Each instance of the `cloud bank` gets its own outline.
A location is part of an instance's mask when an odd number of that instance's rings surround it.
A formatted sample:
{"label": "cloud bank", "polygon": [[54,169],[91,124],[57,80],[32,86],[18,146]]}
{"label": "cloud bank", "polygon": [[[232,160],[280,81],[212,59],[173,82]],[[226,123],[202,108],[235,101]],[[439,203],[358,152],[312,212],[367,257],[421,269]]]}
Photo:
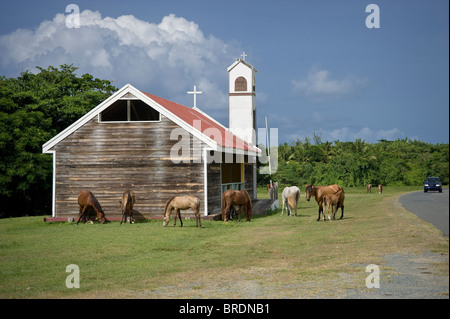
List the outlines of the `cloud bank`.
{"label": "cloud bank", "polygon": [[292,86],[294,94],[300,94],[312,99],[315,100],[327,98],[336,98],[353,92],[358,88],[363,86],[367,83],[366,79],[351,76],[339,79],[333,78],[328,70],[322,70],[315,66],[313,66],[309,71],[305,79],[297,80],[292,80]]}
{"label": "cloud bank", "polygon": [[128,82],[142,90],[183,103],[190,106],[192,102],[192,96],[187,96],[186,91],[191,90],[194,85],[205,93],[198,98],[198,106],[207,105],[210,110],[223,110],[228,102],[226,92],[228,88],[226,67],[233,62],[233,57],[240,51],[212,35],[206,36],[197,24],[172,14],[164,17],[160,23],[151,23],[137,19],[132,15],[124,15],[116,18],[104,17],[97,11],[84,10],[80,13],[79,28],[68,27],[66,23],[69,15],[57,14],[52,21],[43,21],[36,30],[19,29],[9,34],[0,36],[0,67],[7,72],[6,76],[17,76],[21,71],[28,70],[34,71],[36,66],[46,67],[50,65],[73,64],[79,68],[79,73],[89,73],[101,78],[112,80],[118,88]]}

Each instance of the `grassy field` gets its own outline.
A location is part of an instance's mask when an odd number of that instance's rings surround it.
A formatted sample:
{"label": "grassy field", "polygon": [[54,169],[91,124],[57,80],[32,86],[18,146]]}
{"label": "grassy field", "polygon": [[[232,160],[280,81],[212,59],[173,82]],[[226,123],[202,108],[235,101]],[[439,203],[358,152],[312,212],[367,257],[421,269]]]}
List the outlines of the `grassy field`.
{"label": "grassy field", "polygon": [[[0,220],[0,298],[225,298],[305,298],[319,295],[326,298],[332,284],[334,293],[363,285],[366,264],[383,264],[383,256],[390,253],[420,253],[426,251],[448,254],[448,240],[442,237],[439,231],[403,209],[396,200],[401,194],[422,188],[397,188],[385,187],[383,194],[366,194],[363,188],[346,189],[344,220],[317,222],[317,205],[314,200],[307,202],[302,189],[297,217],[280,216],[279,210],[252,219],[251,223],[241,222],[202,221],[202,229],[195,228],[194,220],[186,220],[183,227],[163,227],[161,220],[122,225],[117,222],[103,224],[45,223],[42,217],[25,217]],[[70,264],[77,264],[80,270],[80,289],[66,288],[66,267]],[[442,273],[448,274],[448,264],[437,265]],[[260,197],[266,196],[265,190],[259,189]]]}

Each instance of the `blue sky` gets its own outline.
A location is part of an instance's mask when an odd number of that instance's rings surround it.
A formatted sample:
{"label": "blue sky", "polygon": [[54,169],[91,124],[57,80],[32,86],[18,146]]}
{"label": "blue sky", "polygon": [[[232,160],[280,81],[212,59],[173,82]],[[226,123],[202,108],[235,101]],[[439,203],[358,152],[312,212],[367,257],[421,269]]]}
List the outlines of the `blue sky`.
{"label": "blue sky", "polygon": [[[373,143],[380,139],[394,140],[405,137],[431,143],[449,143],[449,2],[445,0],[387,1],[372,0],[320,1],[201,1],[197,0],[187,1],[32,1],[16,0],[3,3],[0,15],[0,75],[15,77],[25,70],[67,63],[79,67],[79,72],[114,81],[116,88],[129,83],[142,90],[190,106],[193,102],[193,97],[185,93],[195,86],[204,93],[197,97],[197,106],[224,124],[228,125],[228,75],[226,70],[245,50],[247,59],[258,71],[256,80],[258,127],[264,127],[264,116],[268,117],[269,126],[279,129],[279,143],[290,142],[320,133],[323,141],[352,141],[358,138]],[[66,6],[72,2],[80,8],[80,28],[66,28]],[[366,28],[366,6],[371,3],[377,4],[380,12],[380,28]]]}

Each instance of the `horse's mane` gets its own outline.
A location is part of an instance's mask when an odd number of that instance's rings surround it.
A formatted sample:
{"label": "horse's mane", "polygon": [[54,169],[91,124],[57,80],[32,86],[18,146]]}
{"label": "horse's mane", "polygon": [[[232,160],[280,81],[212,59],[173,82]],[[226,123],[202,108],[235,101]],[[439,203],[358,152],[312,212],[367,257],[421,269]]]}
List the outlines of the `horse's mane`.
{"label": "horse's mane", "polygon": [[95,196],[94,196],[92,192],[89,192],[89,197],[91,198],[92,202],[95,206],[96,208],[102,212],[103,212],[103,210],[99,202]]}
{"label": "horse's mane", "polygon": [[164,213],[163,211],[163,216],[165,216],[166,212],[168,207],[171,202],[176,196],[174,196],[168,200],[165,206]]}

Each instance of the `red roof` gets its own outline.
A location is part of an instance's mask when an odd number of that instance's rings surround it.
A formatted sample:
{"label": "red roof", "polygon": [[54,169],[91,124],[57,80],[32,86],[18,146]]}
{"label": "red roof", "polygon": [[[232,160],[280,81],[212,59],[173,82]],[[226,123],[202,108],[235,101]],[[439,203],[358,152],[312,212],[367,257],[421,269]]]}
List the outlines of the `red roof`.
{"label": "red roof", "polygon": [[[232,133],[227,129],[214,120],[205,115],[197,110],[174,102],[148,93],[141,91],[143,93],[170,112],[175,115],[189,125],[198,130],[199,130],[208,137],[215,141],[220,146],[226,148],[230,148],[253,152],[259,152],[260,150],[252,145],[244,141]],[[220,136],[217,136],[216,132],[220,132]]]}

